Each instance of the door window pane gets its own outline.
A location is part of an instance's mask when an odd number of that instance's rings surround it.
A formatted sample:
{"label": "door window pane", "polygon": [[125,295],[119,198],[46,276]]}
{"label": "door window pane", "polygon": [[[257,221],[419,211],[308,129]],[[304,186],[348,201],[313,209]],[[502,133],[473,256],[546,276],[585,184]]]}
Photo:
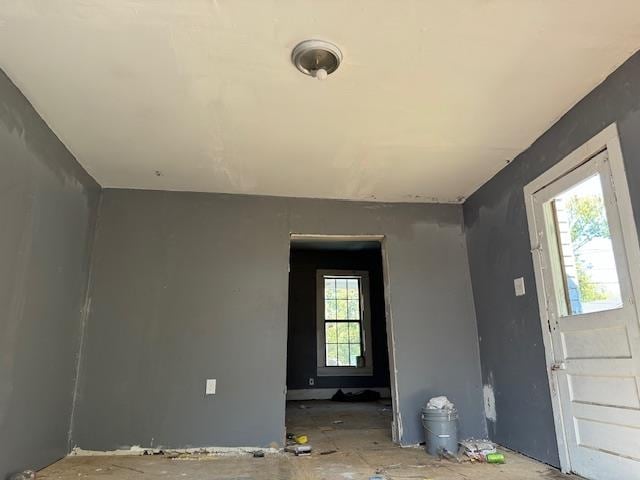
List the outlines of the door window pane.
{"label": "door window pane", "polygon": [[560,309],[562,315],[571,315],[595,312],[618,308],[622,306],[620,288],[604,201],[600,176],[595,175],[557,196],[551,202],[557,238],[566,309]]}

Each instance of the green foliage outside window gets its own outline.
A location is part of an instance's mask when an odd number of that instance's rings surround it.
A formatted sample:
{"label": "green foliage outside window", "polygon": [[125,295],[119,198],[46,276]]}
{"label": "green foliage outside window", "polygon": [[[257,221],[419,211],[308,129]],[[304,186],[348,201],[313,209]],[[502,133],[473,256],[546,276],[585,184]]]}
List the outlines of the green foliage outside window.
{"label": "green foliage outside window", "polygon": [[[610,238],[610,232],[606,216],[606,212],[602,197],[597,195],[590,196],[573,196],[567,202],[566,207],[570,228],[570,233],[573,246],[575,252],[595,238]],[[587,302],[606,300],[608,296],[606,290],[594,283],[584,262],[576,253],[576,268],[581,300]]]}

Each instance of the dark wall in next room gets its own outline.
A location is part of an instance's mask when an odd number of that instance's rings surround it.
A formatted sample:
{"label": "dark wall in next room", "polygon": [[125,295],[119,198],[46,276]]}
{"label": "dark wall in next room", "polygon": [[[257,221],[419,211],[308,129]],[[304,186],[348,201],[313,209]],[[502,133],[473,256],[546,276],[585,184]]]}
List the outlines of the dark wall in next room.
{"label": "dark wall in next room", "polygon": [[[287,351],[287,386],[288,390],[319,388],[380,388],[389,387],[388,353],[385,321],[385,305],[381,250],[348,251],[292,250],[290,257],[288,334]],[[316,315],[316,273],[318,269],[340,270],[363,270],[369,272],[373,367],[373,376],[350,376],[320,377],[316,376]],[[309,386],[309,378],[314,378],[315,386]]]}

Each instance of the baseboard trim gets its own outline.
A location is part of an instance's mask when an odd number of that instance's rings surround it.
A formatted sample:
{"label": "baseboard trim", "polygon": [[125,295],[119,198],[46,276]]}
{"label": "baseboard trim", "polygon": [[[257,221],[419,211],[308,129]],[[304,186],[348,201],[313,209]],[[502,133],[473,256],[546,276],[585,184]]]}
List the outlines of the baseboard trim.
{"label": "baseboard trim", "polygon": [[[338,388],[317,388],[313,389],[299,389],[287,390],[286,399],[291,401],[310,400],[325,400],[330,399],[338,390]],[[391,398],[391,393],[390,388],[342,388],[343,393],[356,393],[365,389],[379,392],[382,398]]]}

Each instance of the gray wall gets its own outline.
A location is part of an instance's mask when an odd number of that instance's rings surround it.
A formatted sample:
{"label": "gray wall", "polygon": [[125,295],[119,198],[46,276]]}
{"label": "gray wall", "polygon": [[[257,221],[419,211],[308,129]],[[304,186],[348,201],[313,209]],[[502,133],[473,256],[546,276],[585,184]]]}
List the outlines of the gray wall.
{"label": "gray wall", "polygon": [[[490,435],[497,442],[555,466],[559,466],[537,300],[524,202],[523,187],[611,123],[617,121],[637,225],[639,225],[640,195],[640,54],[636,53],[598,87],[576,105],[530,147],[469,198],[464,205],[467,242],[480,341],[483,382],[494,389],[497,421],[488,423]],[[512,279],[524,276],[527,292],[526,296],[514,297]]]}
{"label": "gray wall", "polygon": [[[316,250],[292,249],[290,258],[288,327],[287,350],[287,390],[293,389],[340,388],[388,388],[390,384],[385,309],[384,286],[381,251],[378,244],[378,249],[354,251],[335,250],[329,251]],[[369,272],[369,287],[373,370],[372,375],[362,376],[317,376],[317,283],[316,272],[321,269],[330,270],[357,270]],[[309,386],[309,378],[314,378],[314,386]]]}
{"label": "gray wall", "polygon": [[10,471],[30,467],[42,467],[67,454],[74,384],[81,329],[81,318],[88,275],[89,251],[100,188],[84,171],[4,73],[0,71],[0,275],[0,478]]}
{"label": "gray wall", "polygon": [[[105,189],[94,250],[90,313],[72,442],[82,448],[104,450],[133,445],[178,447],[282,444],[286,361],[289,233],[342,234],[386,234],[392,315],[395,328],[399,393],[404,429],[402,440],[406,444],[422,441],[418,410],[429,396],[448,394],[461,410],[463,435],[482,435],[487,431],[482,409],[478,343],[460,206],[382,204],[228,195]],[[205,378],[218,379],[218,394],[204,398]]]}

